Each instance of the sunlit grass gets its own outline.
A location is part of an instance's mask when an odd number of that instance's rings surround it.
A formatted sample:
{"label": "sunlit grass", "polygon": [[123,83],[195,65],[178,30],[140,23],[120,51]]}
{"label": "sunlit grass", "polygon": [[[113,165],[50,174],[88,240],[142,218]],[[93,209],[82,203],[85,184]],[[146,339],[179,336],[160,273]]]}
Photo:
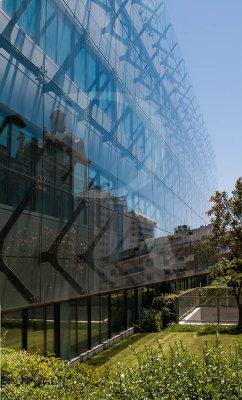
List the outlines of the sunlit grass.
{"label": "sunlit grass", "polygon": [[201,347],[207,342],[211,345],[215,343],[217,336],[224,346],[229,349],[229,346],[233,344],[234,339],[242,339],[242,334],[235,331],[234,335],[230,330],[228,334],[223,332],[219,333],[216,333],[216,328],[214,328],[214,333],[203,334],[205,333],[202,328],[194,332],[187,332],[179,331],[176,326],[167,329],[167,330],[157,333],[138,333],[112,346],[108,349],[88,360],[86,364],[98,367],[105,365],[109,363],[114,365],[118,363],[122,365],[128,365],[126,366],[137,364],[137,359],[134,352],[134,348],[138,352],[143,352],[147,346],[157,350],[158,346],[158,340],[166,350],[170,348],[168,347],[176,342],[181,342],[188,347],[189,350],[196,353],[201,353]]}

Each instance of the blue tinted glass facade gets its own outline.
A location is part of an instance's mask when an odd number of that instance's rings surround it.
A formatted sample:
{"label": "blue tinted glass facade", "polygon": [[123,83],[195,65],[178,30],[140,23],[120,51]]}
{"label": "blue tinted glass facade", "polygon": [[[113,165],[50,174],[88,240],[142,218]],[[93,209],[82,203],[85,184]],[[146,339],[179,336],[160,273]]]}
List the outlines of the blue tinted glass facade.
{"label": "blue tinted glass facade", "polygon": [[[163,1],[75,0],[2,0],[0,12],[0,208],[1,269],[0,288],[3,308],[9,309],[37,303],[44,303],[159,282],[181,276],[181,270],[174,267],[177,258],[171,240],[181,227],[198,237],[202,226],[207,224],[204,212],[208,209],[207,200],[216,186],[214,157],[212,146],[170,23],[167,19]],[[193,265],[182,270],[183,277],[195,274]]]}

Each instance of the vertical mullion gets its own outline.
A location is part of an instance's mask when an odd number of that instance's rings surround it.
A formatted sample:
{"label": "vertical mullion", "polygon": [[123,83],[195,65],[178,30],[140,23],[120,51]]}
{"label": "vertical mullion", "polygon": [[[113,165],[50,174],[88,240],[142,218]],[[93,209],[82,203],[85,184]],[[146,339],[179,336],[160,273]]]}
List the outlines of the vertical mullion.
{"label": "vertical mullion", "polygon": [[41,34],[40,30],[41,26],[41,3],[39,0],[37,3],[37,21],[36,34],[35,39],[38,46],[40,43],[40,38]]}
{"label": "vertical mullion", "polygon": [[23,310],[22,311],[22,348],[25,350],[27,350],[27,339],[28,321],[28,311],[29,310],[25,309]]}
{"label": "vertical mullion", "polygon": [[103,342],[102,341],[102,311],[101,313],[102,309],[102,296],[100,295],[98,296],[99,300],[99,322],[100,320],[99,325],[99,343]]}
{"label": "vertical mullion", "polygon": [[78,355],[78,314],[77,301],[75,301],[75,325],[76,329],[75,327],[76,333],[75,331],[76,345],[76,355]]}
{"label": "vertical mullion", "polygon": [[88,311],[87,309],[88,321],[88,349],[91,349],[92,344],[91,337],[91,299],[92,298],[88,297],[87,302]]}
{"label": "vertical mullion", "polygon": [[127,290],[125,290],[124,293],[124,329],[127,330],[128,323],[128,319],[127,321],[128,318],[127,307]]}
{"label": "vertical mullion", "polygon": [[43,314],[44,320],[44,355],[47,355],[47,306],[44,306]]}
{"label": "vertical mullion", "polygon": [[111,294],[108,294],[108,338],[111,339],[112,335],[112,317],[111,312],[112,314],[111,305]]}
{"label": "vertical mullion", "polygon": [[60,355],[60,304],[58,303],[56,304],[54,304],[54,352],[57,357],[61,356]]}
{"label": "vertical mullion", "polygon": [[136,288],[134,288],[134,298],[135,314],[135,324],[139,323],[138,322],[138,289]]}

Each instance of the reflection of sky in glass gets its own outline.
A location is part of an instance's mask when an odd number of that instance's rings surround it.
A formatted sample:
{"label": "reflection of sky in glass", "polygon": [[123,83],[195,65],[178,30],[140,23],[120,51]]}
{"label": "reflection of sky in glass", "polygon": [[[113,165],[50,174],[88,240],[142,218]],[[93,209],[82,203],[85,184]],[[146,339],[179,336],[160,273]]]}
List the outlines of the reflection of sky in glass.
{"label": "reflection of sky in glass", "polygon": [[[127,285],[124,276],[135,270],[138,275],[136,283],[143,284],[141,271],[167,263],[156,254],[162,254],[164,241],[154,243],[154,239],[172,236],[176,228],[183,225],[194,229],[207,222],[203,213],[207,208],[206,200],[213,184],[213,162],[211,158],[211,148],[184,64],[173,37],[172,26],[165,18],[162,1],[157,1],[154,9],[144,7],[142,2],[120,2],[113,8],[111,2],[90,1],[87,8],[79,1],[68,2],[68,7],[54,0],[43,2],[32,0],[28,2],[3,1],[0,13],[3,26],[0,39],[4,50],[0,55],[0,123],[3,129],[0,136],[1,166],[1,203],[13,210],[23,201],[27,204],[20,215],[11,231],[11,243],[16,239],[17,249],[23,249],[20,238],[30,243],[35,240],[31,255],[25,265],[31,276],[36,274],[36,287],[52,299],[51,289],[56,285],[55,298],[73,296],[88,290],[106,290],[115,285],[115,273],[120,277],[118,285]],[[15,260],[11,266],[28,287],[29,283]],[[35,269],[31,256],[41,263],[41,271]],[[18,232],[22,224],[27,227],[23,234]],[[161,247],[160,253],[153,253],[156,245]],[[119,263],[124,265],[119,271],[117,267]],[[117,272],[111,274],[114,265]]]}

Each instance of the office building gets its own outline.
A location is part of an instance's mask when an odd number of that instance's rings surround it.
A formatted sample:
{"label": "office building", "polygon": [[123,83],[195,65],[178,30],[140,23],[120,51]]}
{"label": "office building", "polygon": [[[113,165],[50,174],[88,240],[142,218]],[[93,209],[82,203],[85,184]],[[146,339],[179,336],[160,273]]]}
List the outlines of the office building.
{"label": "office building", "polygon": [[[7,329],[6,343],[16,348],[24,348],[69,359],[137,323],[144,298],[177,280],[187,285],[194,284],[207,272],[207,267],[198,271],[192,262],[188,268],[174,267],[177,261],[172,240],[175,230],[182,226],[189,227],[189,232],[197,232],[208,223],[204,213],[208,208],[208,199],[216,186],[214,157],[212,145],[170,23],[162,0],[146,1],[116,0],[1,0],[0,5],[0,285],[3,330]],[[179,257],[183,257],[180,250],[187,247],[179,243]]]}

